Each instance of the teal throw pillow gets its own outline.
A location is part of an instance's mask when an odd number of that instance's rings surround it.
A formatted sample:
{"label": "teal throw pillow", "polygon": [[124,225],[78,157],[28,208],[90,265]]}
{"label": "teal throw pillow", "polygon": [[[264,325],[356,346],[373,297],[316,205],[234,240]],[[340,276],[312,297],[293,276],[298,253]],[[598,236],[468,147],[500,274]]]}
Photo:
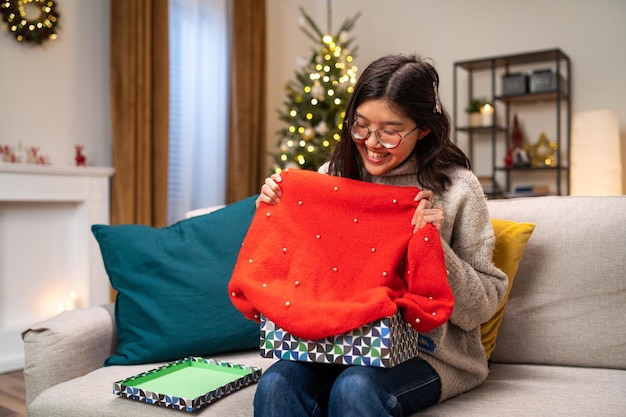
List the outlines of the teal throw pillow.
{"label": "teal throw pillow", "polygon": [[113,287],[118,291],[115,308],[115,318],[119,340],[118,352],[105,360],[105,365],[125,365],[169,361],[191,356],[204,356],[227,351],[254,348],[259,346],[259,325],[246,319],[230,302],[227,287],[243,241],[255,211],[255,195],[208,214],[184,220],[162,229],[139,225],[92,225],[92,231],[100,246],[105,268]]}

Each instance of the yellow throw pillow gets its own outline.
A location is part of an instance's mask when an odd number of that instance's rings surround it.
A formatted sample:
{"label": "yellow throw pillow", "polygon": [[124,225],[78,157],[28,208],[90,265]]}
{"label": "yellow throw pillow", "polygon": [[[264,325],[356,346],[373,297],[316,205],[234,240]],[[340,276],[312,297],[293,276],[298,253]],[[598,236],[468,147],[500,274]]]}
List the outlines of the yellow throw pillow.
{"label": "yellow throw pillow", "polygon": [[488,360],[495,346],[498,330],[501,323],[506,305],[521,258],[529,238],[536,226],[531,223],[517,222],[506,220],[491,219],[495,237],[495,246],[493,256],[494,264],[507,275],[509,284],[505,296],[496,313],[490,320],[481,326],[481,338]]}

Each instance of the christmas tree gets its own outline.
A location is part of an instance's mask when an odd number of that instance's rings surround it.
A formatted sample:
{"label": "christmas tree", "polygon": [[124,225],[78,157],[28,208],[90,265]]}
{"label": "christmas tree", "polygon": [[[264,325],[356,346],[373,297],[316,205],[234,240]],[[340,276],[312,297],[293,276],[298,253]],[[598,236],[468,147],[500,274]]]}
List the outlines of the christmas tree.
{"label": "christmas tree", "polygon": [[284,103],[284,110],[279,110],[279,118],[287,125],[279,130],[278,152],[275,156],[274,172],[280,172],[283,168],[296,167],[309,170],[317,170],[325,161],[339,140],[345,114],[345,108],[356,81],[357,69],[353,62],[357,47],[350,49],[354,39],[349,37],[348,33],[354,25],[361,13],[345,20],[335,35],[324,34],[301,6],[301,11],[305,24],[299,27],[315,44],[311,57],[307,64],[295,72],[295,78],[286,85],[287,97]]}

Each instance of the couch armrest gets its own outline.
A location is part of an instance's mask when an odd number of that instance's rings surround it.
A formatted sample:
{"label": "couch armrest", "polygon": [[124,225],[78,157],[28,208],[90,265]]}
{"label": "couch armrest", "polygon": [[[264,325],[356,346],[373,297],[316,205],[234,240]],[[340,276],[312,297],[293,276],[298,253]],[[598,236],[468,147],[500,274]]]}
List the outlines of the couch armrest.
{"label": "couch armrest", "polygon": [[21,334],[24,344],[25,361],[24,372],[26,391],[26,404],[30,404],[40,393],[55,385],[86,374],[103,366],[103,362],[116,350],[118,341],[114,318],[114,304],[92,307],[63,312],[49,319],[36,323]]}

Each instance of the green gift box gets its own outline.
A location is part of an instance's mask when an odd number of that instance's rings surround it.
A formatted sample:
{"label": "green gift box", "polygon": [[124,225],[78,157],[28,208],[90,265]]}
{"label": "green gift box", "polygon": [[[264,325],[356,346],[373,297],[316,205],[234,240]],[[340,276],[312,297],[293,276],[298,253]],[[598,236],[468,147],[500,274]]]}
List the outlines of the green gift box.
{"label": "green gift box", "polygon": [[181,411],[194,412],[230,394],[257,382],[262,372],[261,368],[198,357],[188,357],[114,383],[113,388],[113,394],[129,399],[149,404]]}
{"label": "green gift box", "polygon": [[382,318],[346,333],[316,340],[307,340],[299,338],[282,329],[266,317],[261,314],[260,323],[260,352],[262,357],[296,361],[349,365],[372,366],[389,368],[410,359],[418,355],[418,332],[403,320],[400,314],[396,312],[394,316]]}

